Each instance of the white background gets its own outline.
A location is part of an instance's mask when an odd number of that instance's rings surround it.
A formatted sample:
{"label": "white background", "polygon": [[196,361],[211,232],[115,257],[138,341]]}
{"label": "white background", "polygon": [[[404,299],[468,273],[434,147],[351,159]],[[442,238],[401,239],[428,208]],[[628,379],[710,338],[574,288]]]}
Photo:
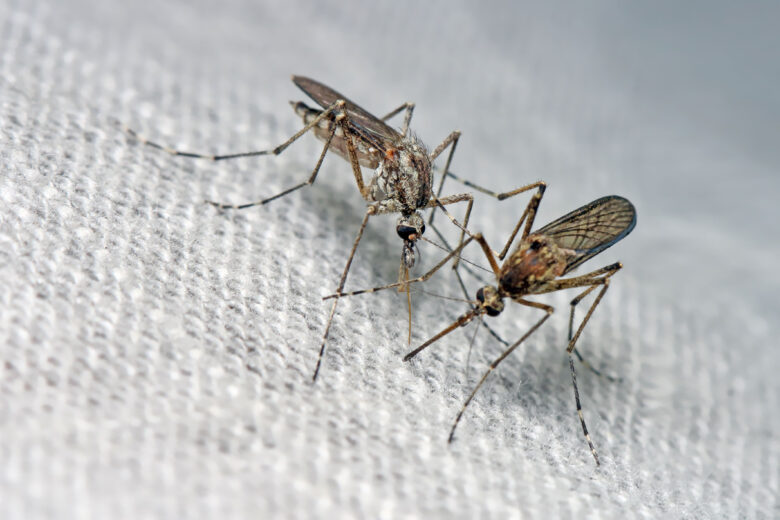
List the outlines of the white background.
{"label": "white background", "polygon": [[[0,6],[0,396],[0,514],[3,518],[360,517],[605,517],[770,518],[778,515],[778,269],[777,201],[780,179],[777,9],[769,3],[573,2],[553,7],[516,2],[338,2],[3,2]],[[410,364],[400,362],[406,347],[404,298],[392,293],[355,298],[340,305],[319,381],[309,384],[328,307],[319,299],[335,287],[364,210],[345,162],[330,157],[315,185],[263,208],[219,214],[202,199],[241,202],[273,194],[305,178],[321,147],[308,137],[281,156],[213,164],[172,157],[139,145],[122,133],[118,120],[161,142],[208,152],[244,151],[277,145],[300,126],[286,101],[305,98],[288,79],[292,73],[316,77],[380,116],[405,100],[418,103],[412,127],[431,148],[455,128],[463,132],[452,170],[482,185],[503,191],[543,178],[549,185],[539,216],[540,225],[604,194],[621,194],[636,203],[639,224],[628,238],[590,263],[591,269],[619,259],[625,263],[579,344],[594,364],[624,379],[616,384],[579,370],[584,412],[603,464],[596,469],[579,430],[564,349],[569,293],[542,298],[559,310],[531,340],[506,361],[470,407],[451,446],[445,443],[451,421],[485,365],[501,350],[484,332],[477,337],[468,372],[466,361],[471,330],[455,332]],[[394,281],[400,247],[390,217],[371,223],[347,284],[354,289]],[[500,203],[479,196],[472,226],[498,244],[519,216],[527,197]],[[413,344],[419,344],[465,310],[465,305],[416,293]],[[511,305],[492,325],[505,338],[518,338],[537,318],[534,312]],[[427,291],[457,296],[450,274],[429,281]],[[440,254],[423,246],[427,265]]]}

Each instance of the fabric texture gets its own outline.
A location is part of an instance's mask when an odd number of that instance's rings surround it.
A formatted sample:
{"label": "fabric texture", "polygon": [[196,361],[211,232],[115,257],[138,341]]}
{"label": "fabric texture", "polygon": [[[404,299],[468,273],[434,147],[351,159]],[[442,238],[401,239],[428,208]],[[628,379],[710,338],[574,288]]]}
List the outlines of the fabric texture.
{"label": "fabric texture", "polygon": [[[0,9],[0,518],[777,518],[780,473],[778,308],[778,136],[777,47],[777,7],[661,2],[646,7],[602,1],[556,8],[516,2],[339,3],[2,1]],[[329,307],[321,298],[335,289],[365,209],[346,162],[329,156],[315,184],[261,208],[219,212],[203,199],[240,203],[271,195],[307,178],[322,145],[307,135],[281,155],[214,163],[170,156],[127,137],[122,123],[161,143],[212,154],[273,148],[301,127],[287,100],[309,100],[288,80],[291,74],[313,76],[380,116],[406,101],[417,102],[411,127],[431,149],[455,128],[462,131],[452,170],[475,183],[502,192],[543,178],[548,184],[537,222],[538,226],[603,195],[617,193],[635,202],[639,222],[631,235],[578,271],[624,261],[578,345],[591,364],[621,379],[615,383],[577,367],[584,414],[603,465],[596,468],[579,427],[565,352],[570,292],[537,298],[557,308],[551,319],[499,367],[469,407],[450,446],[445,441],[459,408],[501,345],[483,330],[468,349],[475,328],[457,330],[406,364],[406,298],[393,291],[344,299],[339,305],[317,383],[310,381]],[[349,274],[348,290],[395,282],[401,249],[391,216],[372,219]],[[448,268],[414,292],[413,348],[464,313],[467,304],[430,295],[463,298]],[[499,202],[477,194],[471,226],[498,248],[521,214],[528,195]],[[517,340],[540,314],[512,303],[491,325],[502,338]],[[441,259],[442,250],[422,244],[423,268]],[[438,214],[435,225],[452,240],[458,231]],[[484,267],[479,249],[470,247],[465,257]],[[466,274],[471,297],[482,281]],[[448,181],[446,193],[469,191]]]}

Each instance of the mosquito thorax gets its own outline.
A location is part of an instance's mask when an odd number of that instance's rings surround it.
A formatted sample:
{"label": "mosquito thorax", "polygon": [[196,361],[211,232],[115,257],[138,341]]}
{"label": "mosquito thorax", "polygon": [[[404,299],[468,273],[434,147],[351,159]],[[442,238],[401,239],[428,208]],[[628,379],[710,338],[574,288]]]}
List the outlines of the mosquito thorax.
{"label": "mosquito thorax", "polygon": [[504,310],[504,303],[498,291],[495,287],[487,285],[479,289],[476,294],[476,298],[480,303],[480,307],[484,309],[489,316],[497,316]]}
{"label": "mosquito thorax", "polygon": [[414,136],[403,139],[396,147],[386,151],[375,173],[375,183],[385,199],[392,199],[402,208],[413,210],[423,207],[429,202],[432,192],[432,168],[428,152],[424,144]]}
{"label": "mosquito thorax", "polygon": [[543,235],[531,234],[523,240],[502,267],[500,279],[500,286],[506,293],[514,295],[527,294],[534,291],[536,287],[560,276],[564,273],[568,256],[566,251],[560,249],[555,242]]}

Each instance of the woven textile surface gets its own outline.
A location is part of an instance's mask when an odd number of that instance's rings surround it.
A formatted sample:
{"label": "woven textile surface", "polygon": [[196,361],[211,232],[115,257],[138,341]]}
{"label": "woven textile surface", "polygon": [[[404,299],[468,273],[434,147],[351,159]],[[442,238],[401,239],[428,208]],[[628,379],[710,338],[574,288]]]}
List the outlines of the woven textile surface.
{"label": "woven textile surface", "polygon": [[[776,7],[662,2],[646,7],[603,1],[552,8],[529,3],[411,2],[116,2],[0,1],[0,518],[733,518],[766,519],[780,517],[780,360],[778,316],[779,126]],[[451,446],[446,437],[461,404],[502,346],[482,329],[468,352],[475,326],[453,332],[408,364],[406,298],[393,291],[345,299],[339,304],[318,381],[310,383],[329,306],[320,298],[334,290],[366,208],[346,162],[329,155],[315,184],[264,207],[220,212],[203,199],[240,203],[267,197],[307,178],[322,146],[308,135],[279,156],[216,162],[173,157],[129,138],[122,123],[157,142],[210,154],[273,148],[301,127],[287,101],[307,99],[288,79],[294,73],[324,81],[380,117],[407,100],[417,102],[411,128],[432,148],[455,128],[463,132],[451,167],[458,175],[500,192],[542,179],[549,183],[536,224],[541,225],[602,195],[623,194],[638,207],[634,233],[580,270],[624,262],[578,345],[591,364],[621,379],[612,382],[577,365],[583,411],[603,464],[596,468],[579,427],[565,352],[570,292],[536,298],[557,308],[555,314],[491,376],[465,414]],[[401,248],[392,216],[372,218],[351,269],[348,290],[395,282]],[[462,296],[448,268],[413,292],[413,348],[466,311],[466,304],[429,295]],[[478,193],[471,224],[497,249],[519,217],[529,195],[498,202]],[[510,304],[490,325],[503,339],[517,339],[539,319],[539,311]],[[422,243],[420,273],[444,252]],[[439,213],[435,225],[453,241],[458,231]],[[479,248],[469,246],[465,257],[484,266]],[[483,282],[465,274],[471,295]],[[447,194],[467,189],[448,181]]]}

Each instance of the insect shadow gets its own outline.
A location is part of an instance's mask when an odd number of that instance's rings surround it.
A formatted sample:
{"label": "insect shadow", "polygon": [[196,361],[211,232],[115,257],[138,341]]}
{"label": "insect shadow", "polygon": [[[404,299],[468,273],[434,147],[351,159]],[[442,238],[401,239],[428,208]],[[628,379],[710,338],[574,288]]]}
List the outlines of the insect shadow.
{"label": "insect shadow", "polygon": [[[486,285],[478,289],[472,308],[448,326],[406,355],[403,360],[408,361],[449,333],[477,318],[482,321],[483,316],[496,317],[504,311],[506,297],[521,305],[541,310],[545,313],[531,328],[492,362],[464,403],[455,419],[449,435],[449,442],[453,441],[455,430],[467,407],[492,371],[552,315],[555,307],[526,299],[527,296],[538,295],[573,288],[586,288],[570,302],[567,351],[577,411],[584,435],[595,461],[599,465],[598,454],[588,432],[582,411],[572,353],[584,362],[575,347],[584,329],[607,290],[612,276],[622,268],[622,264],[617,262],[576,277],[560,278],[624,238],[635,228],[636,212],[632,203],[625,198],[613,195],[600,198],[573,211],[533,232],[531,230],[544,189],[532,197],[501,252],[494,252],[480,232],[469,237],[425,275],[426,279],[447,262],[450,256],[460,255],[463,248],[473,240],[478,242],[495,276],[495,285]],[[579,326],[574,330],[575,307],[596,288],[600,289]],[[332,298],[373,292],[393,287],[399,284],[391,284],[381,287],[326,296]],[[518,245],[500,267],[496,258],[503,260],[521,227],[524,227]],[[410,284],[424,281],[422,276],[401,283]]]}
{"label": "insect shadow", "polygon": [[[310,130],[325,144],[308,179],[267,198],[238,205],[205,201],[221,209],[243,209],[266,204],[314,183],[327,152],[332,150],[350,163],[358,191],[368,204],[335,293],[343,291],[352,262],[370,217],[390,213],[399,213],[395,231],[402,241],[399,282],[409,281],[409,270],[416,264],[415,246],[425,231],[425,222],[420,211],[463,202],[467,202],[459,244],[463,243],[473,203],[473,194],[462,193],[439,198],[445,179],[450,177],[500,200],[535,188],[543,190],[544,182],[538,182],[504,193],[496,193],[472,184],[448,172],[460,135],[459,131],[452,132],[430,153],[424,143],[408,130],[415,105],[410,102],[404,103],[381,118],[376,117],[333,89],[315,80],[301,76],[292,76],[292,82],[322,108],[312,108],[301,102],[291,102],[294,111],[304,121],[304,126],[283,143],[271,149],[229,154],[213,155],[179,150],[152,142],[125,126],[125,131],[144,144],[176,156],[217,161],[240,158],[281,154],[294,142]],[[322,361],[325,347],[338,302],[335,298],[329,313],[312,379],[316,380]],[[433,161],[449,148],[438,191],[433,192]],[[386,121],[404,111],[404,118],[401,132],[388,125]],[[364,181],[361,166],[373,169],[374,173],[369,182]],[[407,291],[410,322],[409,329],[411,338],[411,293]],[[402,291],[406,284],[398,284]]]}

